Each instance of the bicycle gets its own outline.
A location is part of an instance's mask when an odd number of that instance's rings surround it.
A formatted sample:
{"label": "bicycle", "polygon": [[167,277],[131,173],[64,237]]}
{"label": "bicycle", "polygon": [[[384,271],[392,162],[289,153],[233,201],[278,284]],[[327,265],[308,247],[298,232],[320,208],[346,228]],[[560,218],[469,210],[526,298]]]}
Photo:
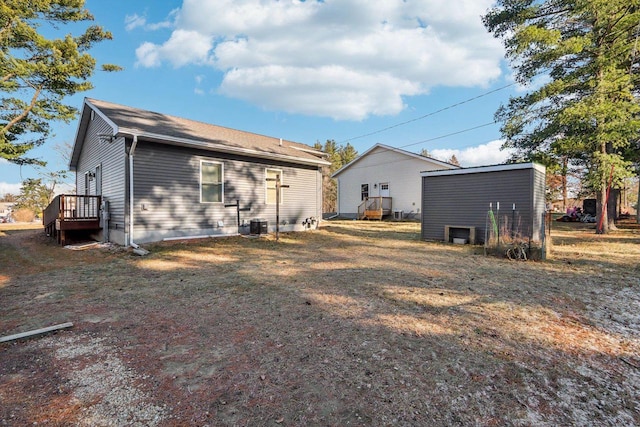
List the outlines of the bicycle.
{"label": "bicycle", "polygon": [[506,255],[509,260],[516,260],[527,261],[527,254],[529,247],[526,242],[514,242],[506,251]]}

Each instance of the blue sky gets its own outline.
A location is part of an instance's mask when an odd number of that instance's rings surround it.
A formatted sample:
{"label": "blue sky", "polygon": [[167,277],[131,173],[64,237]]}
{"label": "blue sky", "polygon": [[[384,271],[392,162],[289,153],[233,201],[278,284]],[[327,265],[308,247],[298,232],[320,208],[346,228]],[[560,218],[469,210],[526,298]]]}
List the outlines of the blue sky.
{"label": "blue sky", "polygon": [[[446,161],[454,153],[464,166],[501,163],[509,156],[500,149],[499,124],[481,126],[492,122],[497,108],[520,90],[504,60],[502,45],[483,28],[480,18],[493,0],[425,0],[421,1],[375,0],[278,1],[274,0],[87,0],[86,7],[94,14],[96,23],[111,31],[115,39],[101,43],[91,51],[99,63],[115,63],[125,68],[119,73],[96,72],[92,80],[96,88],[65,100],[79,109],[85,96],[313,145],[331,138],[341,144],[351,143],[361,154],[377,142],[415,152],[426,149],[434,156]],[[49,171],[68,168],[56,146],[73,143],[78,121],[54,124],[55,135],[43,146],[29,153],[48,162]],[[18,193],[21,181],[42,172],[32,167],[18,167],[0,159],[0,193]],[[477,97],[481,97],[436,114],[431,113]],[[62,33],[78,33],[74,27],[61,27]]]}

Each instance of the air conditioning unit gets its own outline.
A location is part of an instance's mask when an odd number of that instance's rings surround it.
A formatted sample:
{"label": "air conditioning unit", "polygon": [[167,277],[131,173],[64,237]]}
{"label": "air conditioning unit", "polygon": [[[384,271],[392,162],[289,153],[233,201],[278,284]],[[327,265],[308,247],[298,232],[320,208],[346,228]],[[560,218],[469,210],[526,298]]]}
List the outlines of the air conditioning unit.
{"label": "air conditioning unit", "polygon": [[394,220],[402,220],[403,218],[403,211],[401,210],[396,210],[393,212],[394,216]]}

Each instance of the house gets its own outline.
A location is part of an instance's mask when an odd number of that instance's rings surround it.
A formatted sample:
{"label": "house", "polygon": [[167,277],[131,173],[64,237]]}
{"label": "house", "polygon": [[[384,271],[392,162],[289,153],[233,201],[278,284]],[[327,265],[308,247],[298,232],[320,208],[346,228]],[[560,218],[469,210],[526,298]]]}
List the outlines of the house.
{"label": "house", "polygon": [[421,173],[422,181],[422,190],[421,237],[425,240],[436,240],[452,242],[455,237],[473,243],[484,243],[491,224],[491,215],[502,233],[515,233],[538,243],[542,240],[544,231],[545,195],[545,166],[533,163],[520,163],[466,168],[453,170],[425,171]]}
{"label": "house", "polygon": [[418,218],[420,213],[420,201],[421,191],[420,172],[427,170],[458,169],[455,165],[382,144],[376,144],[354,160],[335,172],[332,177],[336,179],[338,196],[337,207],[338,213],[341,217],[356,218],[380,219],[385,215],[395,214],[398,219],[405,218]]}
{"label": "house", "polygon": [[69,169],[76,172],[76,196],[61,196],[53,204],[45,223],[51,231],[92,227],[98,227],[97,236],[103,240],[126,245],[171,239],[248,233],[254,219],[260,232],[275,229],[277,217],[280,231],[303,230],[321,217],[322,197],[321,167],[329,164],[321,153],[303,144],[130,107],[94,99],[84,99]]}
{"label": "house", "polygon": [[7,222],[11,220],[11,216],[14,204],[15,203],[4,202],[0,202],[0,222]]}

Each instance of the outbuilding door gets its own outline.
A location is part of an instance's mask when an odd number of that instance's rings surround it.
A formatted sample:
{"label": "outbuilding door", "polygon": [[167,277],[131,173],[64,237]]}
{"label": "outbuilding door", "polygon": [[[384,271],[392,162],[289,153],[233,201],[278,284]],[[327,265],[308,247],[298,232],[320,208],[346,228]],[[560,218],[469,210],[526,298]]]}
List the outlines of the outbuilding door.
{"label": "outbuilding door", "polygon": [[379,186],[380,186],[379,195],[382,197],[390,197],[389,183],[380,183]]}

